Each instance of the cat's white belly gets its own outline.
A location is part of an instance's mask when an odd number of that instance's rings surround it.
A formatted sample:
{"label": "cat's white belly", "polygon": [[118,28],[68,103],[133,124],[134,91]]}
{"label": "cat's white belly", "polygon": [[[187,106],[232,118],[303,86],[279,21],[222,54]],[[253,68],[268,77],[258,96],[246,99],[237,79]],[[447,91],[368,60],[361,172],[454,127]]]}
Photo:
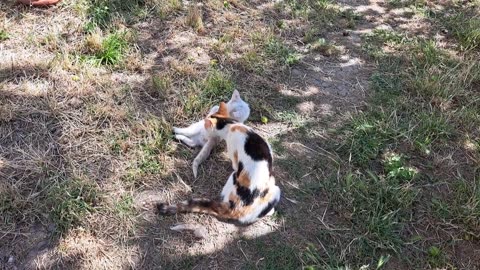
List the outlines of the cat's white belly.
{"label": "cat's white belly", "polygon": [[231,174],[223,188],[221,194],[222,199],[224,202],[228,202],[229,200],[229,195],[232,191],[236,190],[236,188],[233,182],[233,175],[235,172]]}

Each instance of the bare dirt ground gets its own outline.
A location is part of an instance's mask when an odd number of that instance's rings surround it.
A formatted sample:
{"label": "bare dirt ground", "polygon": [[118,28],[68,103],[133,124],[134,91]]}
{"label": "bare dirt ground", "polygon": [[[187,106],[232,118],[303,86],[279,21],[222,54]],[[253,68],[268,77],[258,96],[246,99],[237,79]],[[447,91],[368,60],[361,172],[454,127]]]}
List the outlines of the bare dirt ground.
{"label": "bare dirt ground", "polygon": [[[375,253],[361,254],[353,246],[363,237],[353,233],[352,213],[340,211],[342,201],[329,194],[328,183],[337,183],[351,163],[349,157],[339,152],[337,132],[357,114],[369,108],[370,80],[379,63],[365,52],[364,37],[376,29],[395,30],[409,35],[436,39],[449,48],[447,37],[433,34],[431,22],[407,6],[389,6],[385,1],[325,1],[324,13],[292,12],[291,2],[273,1],[213,1],[191,2],[163,1],[133,1],[124,9],[102,11],[102,1],[65,1],[51,8],[33,8],[16,5],[10,1],[0,3],[0,26],[9,36],[0,40],[0,196],[0,211],[3,215],[0,228],[0,269],[300,269],[311,265],[320,269],[343,267],[374,269],[380,259],[392,255],[385,269],[435,268],[437,264],[429,262],[430,251],[407,248],[410,260],[404,260],[398,250],[385,246]],[[270,140],[275,152],[275,174],[284,194],[277,213],[251,226],[239,227],[202,215],[157,216],[148,203],[158,201],[176,202],[194,196],[215,197],[231,170],[222,144],[201,167],[198,179],[194,179],[190,166],[199,149],[191,149],[173,140],[171,126],[183,126],[201,118],[212,104],[228,98],[233,88],[237,88],[253,110],[248,123]],[[476,269],[480,256],[478,236],[470,236],[469,240],[448,249],[447,267]],[[111,65],[95,61],[103,41],[112,33],[120,33],[127,44],[121,50],[121,60]],[[170,226],[183,223],[206,227],[206,238],[198,239],[192,233],[171,231]],[[426,235],[425,242],[438,243],[444,236],[439,231]],[[87,32],[85,24],[96,20],[99,24]],[[192,23],[192,16],[197,10],[202,23]],[[401,231],[413,241],[412,231]],[[427,223],[420,231],[434,230]],[[268,117],[268,123],[260,122],[262,116]]]}

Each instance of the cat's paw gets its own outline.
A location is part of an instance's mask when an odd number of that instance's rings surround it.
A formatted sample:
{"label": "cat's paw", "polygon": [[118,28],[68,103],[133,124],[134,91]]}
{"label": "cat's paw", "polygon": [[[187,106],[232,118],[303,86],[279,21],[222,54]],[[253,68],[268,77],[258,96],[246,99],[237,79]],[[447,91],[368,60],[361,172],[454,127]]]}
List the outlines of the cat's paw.
{"label": "cat's paw", "polygon": [[172,129],[174,134],[176,134],[180,133],[180,128],[176,127],[172,127],[174,128]]}
{"label": "cat's paw", "polygon": [[192,165],[192,169],[194,176],[194,178],[197,178],[198,172],[198,167],[199,165],[197,161],[196,163],[195,159]]}
{"label": "cat's paw", "polygon": [[158,214],[163,215],[172,215],[176,214],[177,207],[175,206],[170,205],[163,203],[158,203],[156,206]]}
{"label": "cat's paw", "polygon": [[273,208],[265,215],[267,216],[271,216],[275,213],[275,209]]}
{"label": "cat's paw", "polygon": [[175,135],[175,138],[179,141],[188,146],[193,148],[194,147],[198,146],[197,145],[193,140],[183,135],[177,135],[179,134]]}

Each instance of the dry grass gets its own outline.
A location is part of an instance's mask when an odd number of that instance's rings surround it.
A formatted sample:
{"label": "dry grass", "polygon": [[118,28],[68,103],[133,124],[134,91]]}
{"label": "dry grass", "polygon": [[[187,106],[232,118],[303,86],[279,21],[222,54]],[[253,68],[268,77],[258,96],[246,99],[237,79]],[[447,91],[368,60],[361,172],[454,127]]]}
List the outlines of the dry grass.
{"label": "dry grass", "polygon": [[[123,1],[85,0],[64,2],[47,10],[16,6],[10,2],[0,2],[0,69],[0,264],[0,268],[119,269],[185,268],[214,269],[237,268],[295,269],[308,266],[315,268],[358,267],[368,264],[393,269],[447,267],[478,268],[478,167],[479,155],[478,105],[477,40],[474,28],[462,24],[459,15],[443,21],[440,12],[428,18],[427,6],[409,6],[408,1],[363,7],[320,1],[283,1],[273,4],[269,2],[211,1],[186,6],[175,0]],[[190,149],[172,140],[171,126],[183,126],[201,118],[212,105],[228,98],[235,87],[252,107],[249,124],[270,140],[274,149],[276,177],[284,192],[278,214],[249,227],[238,227],[204,216],[157,217],[149,206],[152,201],[174,202],[193,196],[217,196],[231,168],[221,145],[200,169],[200,179],[194,179],[189,166],[199,149]],[[208,237],[202,240],[168,230],[171,225],[184,222],[206,225]],[[443,24],[454,32],[438,41],[428,40],[430,26]],[[390,7],[406,5],[414,17]],[[391,31],[372,29],[385,24],[393,26]],[[427,38],[411,38],[420,29]],[[436,200],[426,200],[433,193]]]}
{"label": "dry grass", "polygon": [[205,30],[203,22],[201,9],[197,6],[192,6],[188,8],[186,19],[186,25],[191,27],[199,33],[201,33],[205,32]]}

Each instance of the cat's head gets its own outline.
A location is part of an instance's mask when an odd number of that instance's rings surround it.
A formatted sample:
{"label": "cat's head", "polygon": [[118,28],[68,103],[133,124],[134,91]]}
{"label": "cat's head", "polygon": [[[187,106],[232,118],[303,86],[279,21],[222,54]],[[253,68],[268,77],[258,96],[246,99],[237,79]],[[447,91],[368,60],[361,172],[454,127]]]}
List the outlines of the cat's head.
{"label": "cat's head", "polygon": [[219,106],[219,108],[217,112],[211,115],[206,117],[204,126],[206,130],[210,133],[212,133],[220,135],[226,131],[225,127],[230,124],[237,123],[237,121],[231,118],[230,117],[228,110],[228,108],[225,102],[221,102]]}

